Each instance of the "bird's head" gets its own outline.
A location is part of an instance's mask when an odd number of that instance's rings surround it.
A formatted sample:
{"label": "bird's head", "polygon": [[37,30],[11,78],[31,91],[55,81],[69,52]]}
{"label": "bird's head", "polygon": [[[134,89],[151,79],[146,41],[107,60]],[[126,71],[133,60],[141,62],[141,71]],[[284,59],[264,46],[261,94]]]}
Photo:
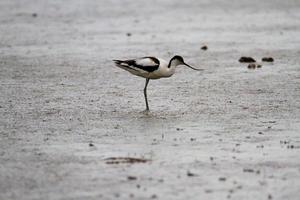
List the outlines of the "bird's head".
{"label": "bird's head", "polygon": [[173,66],[175,67],[179,65],[184,65],[194,70],[203,70],[201,69],[197,69],[193,67],[192,67],[184,62],[184,60],[181,56],[177,55],[175,55],[170,61],[169,65],[170,67]]}

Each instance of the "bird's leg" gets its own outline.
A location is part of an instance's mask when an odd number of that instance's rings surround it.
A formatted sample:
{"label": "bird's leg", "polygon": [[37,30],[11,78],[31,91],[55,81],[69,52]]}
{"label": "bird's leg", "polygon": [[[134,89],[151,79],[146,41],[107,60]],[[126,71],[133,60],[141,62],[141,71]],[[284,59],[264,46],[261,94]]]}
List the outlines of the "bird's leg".
{"label": "bird's leg", "polygon": [[149,109],[147,97],[147,86],[149,82],[150,79],[148,78],[147,77],[144,90],[144,94],[146,105],[146,111],[149,111]]}

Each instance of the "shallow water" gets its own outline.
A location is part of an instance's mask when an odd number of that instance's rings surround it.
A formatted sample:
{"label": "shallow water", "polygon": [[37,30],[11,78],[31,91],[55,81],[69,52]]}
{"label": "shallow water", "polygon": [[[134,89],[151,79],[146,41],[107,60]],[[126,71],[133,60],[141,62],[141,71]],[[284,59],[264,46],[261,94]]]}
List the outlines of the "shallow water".
{"label": "shallow water", "polygon": [[[3,0],[0,4],[0,94],[0,199],[151,199],[248,199],[297,199],[299,195],[300,178],[299,135],[300,123],[299,16],[299,3],[295,1],[166,1],[49,1],[37,2],[30,0],[20,2]],[[111,60],[151,55],[168,59],[176,54],[181,54],[190,65],[205,69],[202,73],[180,67],[172,78],[150,81],[148,91],[150,113],[141,112],[145,109],[143,93],[144,80],[114,66]],[[112,157],[149,159],[147,163],[131,163],[107,164],[106,159]],[[251,56],[262,64],[262,69],[249,70],[246,65],[237,61],[242,56]],[[261,58],[269,55],[275,59],[274,63],[260,62]],[[209,46],[207,51],[200,50],[203,45]]]}

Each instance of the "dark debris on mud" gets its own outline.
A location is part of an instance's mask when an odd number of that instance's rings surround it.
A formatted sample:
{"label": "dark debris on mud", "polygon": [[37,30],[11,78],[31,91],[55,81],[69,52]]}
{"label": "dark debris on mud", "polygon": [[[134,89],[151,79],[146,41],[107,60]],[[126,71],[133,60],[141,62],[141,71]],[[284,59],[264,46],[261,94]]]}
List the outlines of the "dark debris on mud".
{"label": "dark debris on mud", "polygon": [[137,177],[135,176],[129,176],[128,175],[127,180],[137,180]]}
{"label": "dark debris on mud", "polygon": [[248,69],[251,69],[262,68],[262,65],[253,63],[251,63],[248,65]]}
{"label": "dark debris on mud", "polygon": [[150,160],[142,158],[125,157],[110,157],[105,159],[107,165],[108,164],[130,164],[143,163],[150,162]]}
{"label": "dark debris on mud", "polygon": [[209,48],[205,45],[200,48],[205,51]]}
{"label": "dark debris on mud", "polygon": [[244,56],[240,58],[239,61],[239,62],[244,63],[253,63],[257,61],[251,57],[246,57]]}
{"label": "dark debris on mud", "polygon": [[274,59],[271,57],[263,57],[262,60],[264,62],[274,62]]}

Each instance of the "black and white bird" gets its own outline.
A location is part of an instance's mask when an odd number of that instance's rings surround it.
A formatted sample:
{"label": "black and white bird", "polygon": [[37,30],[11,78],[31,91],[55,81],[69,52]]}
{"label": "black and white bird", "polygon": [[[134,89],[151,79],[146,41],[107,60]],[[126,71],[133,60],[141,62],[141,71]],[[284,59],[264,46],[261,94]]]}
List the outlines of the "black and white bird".
{"label": "black and white bird", "polygon": [[154,57],[145,57],[129,60],[113,60],[117,66],[129,72],[134,75],[146,78],[146,81],[144,89],[144,94],[146,106],[146,111],[149,111],[149,108],[147,96],[147,87],[150,79],[157,79],[171,77],[175,72],[176,67],[179,65],[184,65],[194,70],[204,70],[202,69],[197,69],[185,63],[182,57],[177,55],[176,55],[168,62],[162,59]]}

